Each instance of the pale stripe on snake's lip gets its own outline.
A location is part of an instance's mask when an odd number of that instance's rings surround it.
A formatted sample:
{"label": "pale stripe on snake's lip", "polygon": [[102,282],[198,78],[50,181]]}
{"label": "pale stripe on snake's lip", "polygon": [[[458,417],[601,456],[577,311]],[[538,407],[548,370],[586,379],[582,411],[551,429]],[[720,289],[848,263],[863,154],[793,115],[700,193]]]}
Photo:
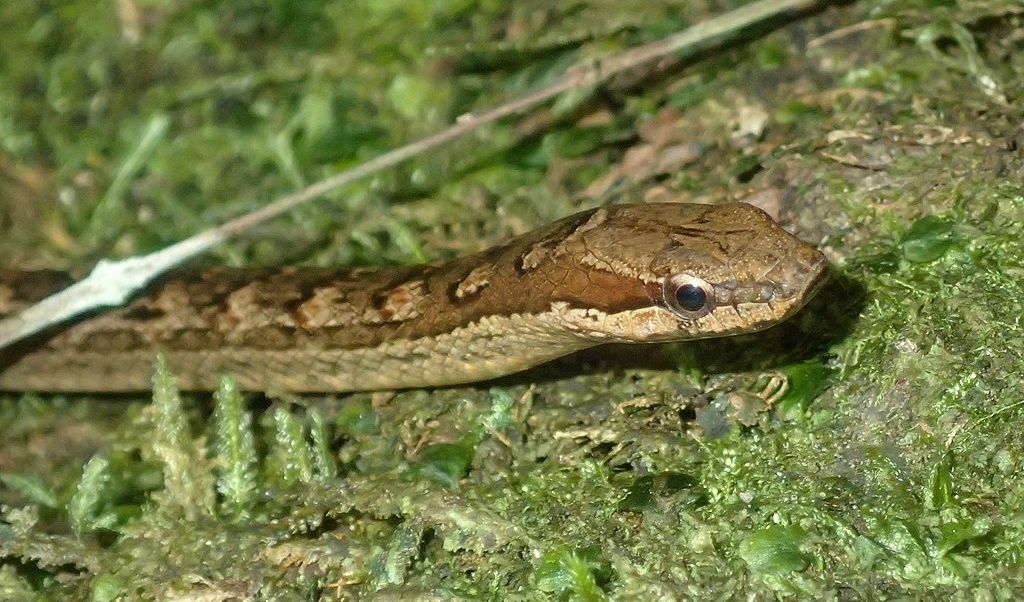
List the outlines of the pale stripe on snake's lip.
{"label": "pale stripe on snake's lip", "polygon": [[[483,252],[442,264],[377,270],[332,270],[291,268],[274,271],[216,269],[171,277],[127,305],[82,321],[37,342],[27,353],[0,358],[0,389],[120,391],[147,389],[154,354],[162,350],[185,389],[211,389],[223,373],[235,375],[245,388],[300,391],[375,389],[450,384],[499,376],[605,341],[640,342],[705,338],[760,330],[790,316],[815,292],[828,268],[819,251],[790,235],[759,210],[741,203],[716,206],[676,204],[620,205],[582,212]],[[705,315],[676,313],[664,300],[663,283],[680,275],[704,281],[718,299]],[[30,275],[0,272],[0,314],[15,310],[46,287]]]}

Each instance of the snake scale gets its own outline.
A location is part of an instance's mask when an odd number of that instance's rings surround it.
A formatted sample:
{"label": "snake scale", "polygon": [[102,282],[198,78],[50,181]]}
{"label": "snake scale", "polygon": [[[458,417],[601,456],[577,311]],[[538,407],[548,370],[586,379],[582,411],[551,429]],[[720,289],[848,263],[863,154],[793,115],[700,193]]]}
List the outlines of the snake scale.
{"label": "snake scale", "polygon": [[[124,392],[150,389],[154,355],[162,351],[184,390],[214,389],[223,373],[233,375],[244,389],[307,392],[370,390],[449,385],[494,378],[606,342],[660,342],[732,335],[765,329],[791,316],[812,296],[828,273],[828,262],[817,249],[787,233],[764,212],[746,204],[703,205],[668,203],[612,206],[581,212],[488,250],[445,263],[395,268],[334,270],[314,268],[193,270],[172,274],[123,307],[100,312],[17,348],[0,351],[0,390]],[[54,272],[0,271],[0,315],[11,314],[69,283],[66,277]]]}

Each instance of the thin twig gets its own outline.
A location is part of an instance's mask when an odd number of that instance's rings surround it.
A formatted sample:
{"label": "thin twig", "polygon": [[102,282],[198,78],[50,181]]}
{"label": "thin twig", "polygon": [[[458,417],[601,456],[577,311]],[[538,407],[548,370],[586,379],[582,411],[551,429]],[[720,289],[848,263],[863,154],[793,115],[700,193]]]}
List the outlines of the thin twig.
{"label": "thin twig", "polygon": [[828,0],[760,0],[720,16],[712,18],[673,35],[589,64],[572,67],[559,80],[532,93],[478,114],[463,115],[447,129],[396,149],[283,197],[261,208],[150,254],[117,261],[100,261],[87,278],[0,322],[0,348],[93,309],[120,305],[156,277],[240,233],[322,195],[365,177],[392,167],[412,157],[440,146],[480,127],[508,116],[522,113],[571,89],[596,85],[618,74],[671,54],[689,56],[710,45],[734,37],[744,29],[784,14],[807,10],[823,4]]}

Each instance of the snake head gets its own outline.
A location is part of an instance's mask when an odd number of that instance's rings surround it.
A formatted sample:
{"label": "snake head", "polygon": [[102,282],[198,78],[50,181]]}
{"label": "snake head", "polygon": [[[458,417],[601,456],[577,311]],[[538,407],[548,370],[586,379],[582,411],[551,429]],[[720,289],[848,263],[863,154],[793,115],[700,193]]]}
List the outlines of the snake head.
{"label": "snake head", "polygon": [[697,339],[753,332],[773,326],[794,314],[814,295],[826,278],[830,264],[820,251],[785,231],[763,211],[744,202],[723,205],[655,204],[609,207],[594,214],[601,222],[581,234],[581,247],[586,249],[585,262],[593,268],[618,274],[614,286],[620,297],[646,300],[603,313],[600,320],[589,320],[588,335],[598,339],[637,342]]}

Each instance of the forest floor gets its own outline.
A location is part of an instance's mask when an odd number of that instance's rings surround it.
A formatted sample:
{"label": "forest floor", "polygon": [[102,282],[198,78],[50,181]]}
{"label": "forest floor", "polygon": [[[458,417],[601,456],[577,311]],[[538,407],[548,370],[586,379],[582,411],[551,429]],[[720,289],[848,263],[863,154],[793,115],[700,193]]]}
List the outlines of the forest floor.
{"label": "forest floor", "polygon": [[[624,201],[753,202],[826,253],[835,266],[832,282],[797,318],[767,332],[733,339],[635,349],[601,348],[496,382],[444,389],[326,396],[178,395],[158,369],[152,395],[114,397],[20,394],[0,397],[0,599],[339,599],[650,600],[787,598],[1009,600],[1024,590],[1024,436],[1024,276],[1024,4],[981,0],[878,0],[838,5],[751,33],[743,40],[574,93],[288,214],[202,260],[226,265],[392,265],[444,259],[481,249],[583,208]],[[0,256],[5,267],[85,270],[99,259],[153,251],[282,194],[446,126],[461,114],[511,99],[552,80],[573,64],[665,36],[736,6],[673,0],[269,2],[69,1],[54,5],[16,0],[0,7]],[[763,394],[771,381],[789,384],[769,406]]]}

